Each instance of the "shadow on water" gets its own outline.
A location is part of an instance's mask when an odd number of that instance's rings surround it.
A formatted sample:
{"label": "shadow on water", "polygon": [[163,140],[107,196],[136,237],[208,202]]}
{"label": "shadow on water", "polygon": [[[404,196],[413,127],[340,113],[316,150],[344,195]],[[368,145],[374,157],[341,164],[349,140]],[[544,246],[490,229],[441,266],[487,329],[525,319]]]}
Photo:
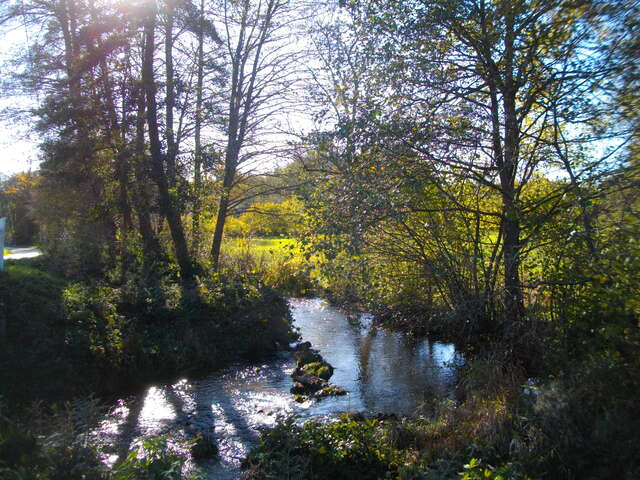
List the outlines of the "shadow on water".
{"label": "shadow on water", "polygon": [[348,396],[328,398],[316,403],[296,404],[289,392],[292,382],[289,374],[295,366],[292,356],[286,352],[261,364],[232,366],[198,381],[180,381],[173,385],[150,387],[142,397],[115,405],[98,435],[108,437],[110,432],[120,459],[138,437],[150,435],[166,435],[177,449],[186,452],[189,440],[199,433],[216,438],[220,449],[219,459],[200,463],[210,479],[232,479],[240,477],[240,462],[258,438],[260,429],[274,424],[279,416],[295,414],[302,420],[331,416],[343,411],[389,412],[412,415],[429,398],[452,395],[456,354],[453,345],[425,340],[415,340],[401,334],[373,328],[370,315],[361,315],[359,324],[351,324],[343,313],[319,299],[291,299],[290,305],[294,321],[305,341],[310,341],[336,369],[331,381],[349,391]]}
{"label": "shadow on water", "polygon": [[116,441],[117,453],[117,458],[116,462],[119,463],[124,460],[134,440],[141,411],[144,404],[144,399],[134,399],[130,404],[128,412],[122,425],[118,426],[119,434]]}

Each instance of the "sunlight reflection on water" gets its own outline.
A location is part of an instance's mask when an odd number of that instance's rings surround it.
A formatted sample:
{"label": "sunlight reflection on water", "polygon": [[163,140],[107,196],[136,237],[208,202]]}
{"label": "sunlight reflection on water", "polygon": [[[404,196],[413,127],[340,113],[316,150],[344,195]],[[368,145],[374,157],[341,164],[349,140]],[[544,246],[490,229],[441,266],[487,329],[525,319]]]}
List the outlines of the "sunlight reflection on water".
{"label": "sunlight reflection on water", "polygon": [[239,477],[241,460],[258,438],[259,429],[272,426],[280,415],[296,414],[303,420],[311,418],[326,418],[343,411],[391,412],[411,415],[429,397],[451,395],[454,371],[452,364],[457,358],[455,346],[427,340],[413,340],[403,335],[373,328],[371,314],[360,315],[357,322],[350,322],[345,314],[320,299],[291,299],[290,306],[295,324],[300,330],[304,341],[310,341],[336,369],[331,381],[349,391],[348,396],[328,398],[318,402],[295,403],[289,389],[292,383],[289,375],[295,366],[292,356],[286,352],[266,363],[258,365],[236,365],[197,381],[181,380],[172,385],[151,386],[142,398],[123,399],[116,403],[96,434],[106,445],[105,459],[113,463],[137,438],[150,435],[166,435],[172,445],[184,452],[189,438],[198,433],[214,436],[220,448],[220,460],[202,463],[210,479],[230,479]]}

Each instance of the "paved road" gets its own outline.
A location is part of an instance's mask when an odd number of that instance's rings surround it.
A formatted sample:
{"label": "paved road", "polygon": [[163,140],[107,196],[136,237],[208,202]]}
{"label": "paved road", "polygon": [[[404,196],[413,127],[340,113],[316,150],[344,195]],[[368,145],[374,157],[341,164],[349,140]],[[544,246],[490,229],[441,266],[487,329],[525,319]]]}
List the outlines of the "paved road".
{"label": "paved road", "polygon": [[4,247],[12,252],[8,255],[4,255],[4,260],[17,259],[37,257],[43,253],[37,248],[33,247]]}

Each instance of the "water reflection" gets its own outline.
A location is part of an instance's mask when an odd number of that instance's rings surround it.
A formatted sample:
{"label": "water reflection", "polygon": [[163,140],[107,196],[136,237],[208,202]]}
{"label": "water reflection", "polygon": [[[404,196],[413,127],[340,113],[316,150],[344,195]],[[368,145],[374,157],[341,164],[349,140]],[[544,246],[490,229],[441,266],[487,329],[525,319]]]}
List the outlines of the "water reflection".
{"label": "water reflection", "polygon": [[455,348],[451,345],[425,340],[415,341],[401,334],[374,329],[369,315],[361,315],[358,322],[350,322],[343,313],[319,299],[294,299],[289,302],[293,317],[305,341],[310,341],[336,369],[331,381],[350,392],[347,396],[324,399],[320,402],[295,403],[289,391],[292,382],[289,373],[296,367],[290,354],[285,353],[262,365],[236,365],[198,381],[183,380],[173,385],[149,387],[144,397],[118,401],[105,421],[97,435],[113,448],[109,459],[121,458],[135,439],[147,435],[167,435],[172,443],[184,450],[188,440],[198,433],[215,436],[220,448],[220,460],[202,464],[211,479],[238,479],[241,461],[257,438],[259,429],[274,424],[278,416],[294,413],[303,419],[323,417],[344,411],[392,412],[411,415],[429,397],[449,395],[453,387],[453,371],[451,363],[456,357]]}
{"label": "water reflection", "polygon": [[310,341],[336,369],[332,381],[348,390],[350,396],[324,401],[311,407],[309,413],[328,413],[341,410],[366,410],[374,412],[390,412],[410,414],[423,402],[433,396],[444,396],[449,394],[453,387],[453,369],[451,364],[455,359],[455,349],[453,345],[425,340],[413,340],[403,334],[376,329],[371,326],[370,316],[362,315],[360,325],[352,325],[344,314],[319,299],[297,299],[290,302],[293,316],[301,329],[304,339]]}

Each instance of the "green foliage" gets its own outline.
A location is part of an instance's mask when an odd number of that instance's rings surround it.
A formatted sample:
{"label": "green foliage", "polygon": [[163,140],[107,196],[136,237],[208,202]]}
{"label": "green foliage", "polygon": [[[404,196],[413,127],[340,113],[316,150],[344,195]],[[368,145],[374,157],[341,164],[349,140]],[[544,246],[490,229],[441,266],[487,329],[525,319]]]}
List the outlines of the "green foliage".
{"label": "green foliage", "polygon": [[185,473],[185,458],[170,451],[168,447],[166,438],[160,437],[149,437],[141,440],[138,446],[134,446],[125,460],[116,466],[108,476],[108,480],[134,480],[138,479],[153,480],[197,480],[203,478],[201,474],[197,472],[190,474]]}
{"label": "green foliage", "polygon": [[106,479],[105,470],[96,451],[88,442],[90,428],[95,425],[99,410],[94,399],[76,401],[61,406],[55,405],[45,411],[39,403],[34,403],[30,412],[31,422],[16,421],[4,416],[5,412],[0,409],[0,478],[23,478],[36,480],[61,480],[66,478],[79,480],[89,478]]}
{"label": "green foliage", "polygon": [[250,235],[251,231],[250,225],[241,219],[236,217],[229,217],[225,224],[225,236],[234,238],[239,237],[246,237]]}
{"label": "green foliage", "polygon": [[237,219],[232,220],[232,223],[226,226],[227,233],[232,236],[241,236],[248,235],[262,237],[268,237],[279,236],[290,237],[296,234],[300,228],[302,205],[294,196],[281,202],[271,202],[267,201],[253,204],[250,212],[244,214]]}
{"label": "green foliage", "polygon": [[5,236],[6,234],[5,243],[12,245],[31,245],[37,240],[38,232],[38,227],[33,218],[31,210],[39,179],[38,175],[30,172],[16,174],[5,180],[0,180],[0,217],[7,217]]}
{"label": "green foliage", "polygon": [[273,288],[290,295],[305,295],[311,293],[314,289],[313,270],[314,264],[305,257],[299,244],[296,240],[288,238],[240,238],[227,240],[223,248],[222,265],[225,271],[239,273],[254,279],[259,283]]}
{"label": "green foliage", "polygon": [[[260,444],[252,450],[245,462],[245,479],[272,479],[281,478],[304,479],[346,479],[353,478],[374,479],[389,478],[401,480],[417,479],[440,480],[458,477],[470,455],[485,455],[499,461],[495,447],[498,442],[484,426],[501,422],[506,416],[490,415],[483,402],[474,406],[470,403],[458,410],[443,400],[437,407],[437,420],[420,417],[409,419],[397,419],[393,416],[367,419],[360,415],[344,415],[331,423],[311,422],[299,426],[292,418],[282,420],[271,430],[262,434]],[[506,474],[505,479],[525,479],[521,465],[514,462],[495,469],[487,465],[486,470],[496,475],[490,478],[498,479],[500,474]],[[474,460],[466,478],[475,479],[480,471],[478,462]]]}
{"label": "green foliage", "polygon": [[377,420],[367,420],[360,422],[345,416],[339,422],[328,424],[313,422],[298,426],[292,417],[280,422],[267,434],[261,436],[260,445],[252,451],[246,462],[249,469],[244,478],[261,479],[273,478],[310,479],[334,478],[339,479],[362,478],[382,478],[386,472],[397,470],[396,451],[379,441],[383,432]]}
{"label": "green foliage", "polygon": [[17,408],[26,400],[34,398],[53,400],[91,392],[112,393],[150,380],[213,369],[233,359],[259,356],[272,352],[293,340],[286,300],[273,290],[242,277],[209,275],[192,290],[186,290],[169,277],[162,277],[151,283],[139,278],[131,278],[119,288],[103,282],[91,284],[71,283],[38,269],[14,261],[0,276],[0,307],[7,320],[7,345],[0,353],[1,393]]}
{"label": "green foliage", "polygon": [[634,395],[640,387],[640,365],[637,354],[629,350],[595,355],[537,389],[530,408],[525,412],[526,420],[513,453],[533,472],[545,472],[548,478],[585,478],[589,476],[626,479],[637,478],[640,473],[640,461],[637,456],[640,443],[637,433],[640,428],[640,409]]}
{"label": "green foliage", "polygon": [[65,318],[68,328],[65,343],[70,349],[82,354],[88,355],[87,360],[91,359],[98,362],[121,357],[123,347],[121,332],[125,326],[125,318],[118,313],[118,291],[105,286],[100,286],[94,289],[82,284],[71,284],[62,293],[62,299]]}
{"label": "green foliage", "polygon": [[483,465],[482,461],[476,458],[472,458],[464,467],[465,472],[461,473],[460,480],[531,480],[531,477],[523,475],[519,467],[510,463],[496,468],[489,465]]}

